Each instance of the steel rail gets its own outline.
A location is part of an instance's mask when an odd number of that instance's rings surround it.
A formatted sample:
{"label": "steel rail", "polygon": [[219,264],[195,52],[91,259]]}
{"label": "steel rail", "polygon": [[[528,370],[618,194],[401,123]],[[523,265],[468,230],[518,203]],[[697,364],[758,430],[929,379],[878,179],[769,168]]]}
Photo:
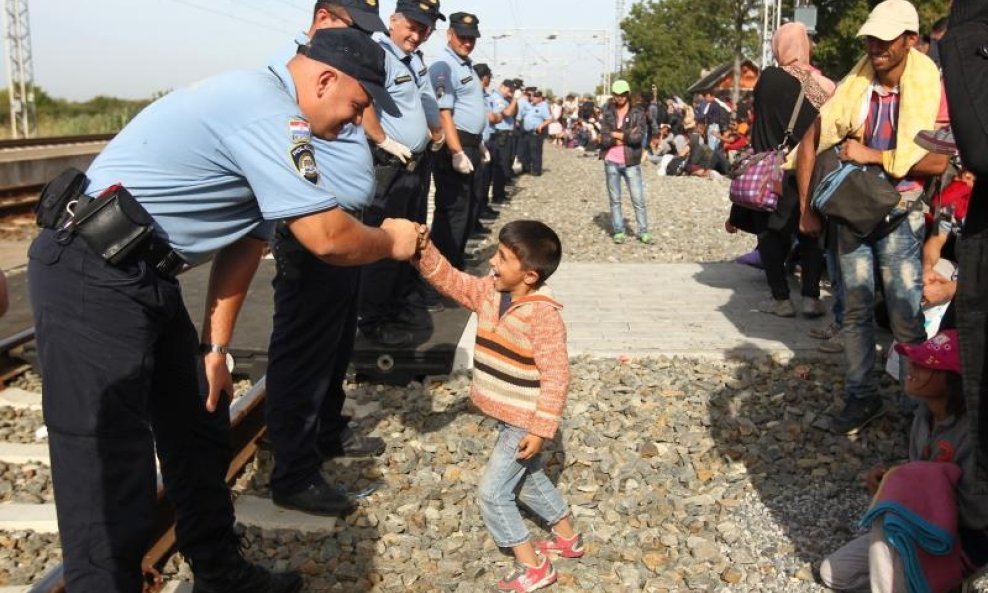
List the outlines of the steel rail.
{"label": "steel rail", "polygon": [[[264,415],[264,400],[266,396],[266,384],[264,377],[245,394],[230,405],[231,447],[234,453],[226,478],[228,485],[232,483],[251,461],[257,452],[259,440],[266,430]],[[173,507],[166,497],[160,473],[158,479],[157,504],[155,510],[152,545],[143,557],[142,569],[150,581],[145,586],[145,592],[158,591],[163,584],[157,578],[161,569],[176,550]],[[66,593],[63,578],[63,568],[60,563],[28,589],[26,593]]]}
{"label": "steel rail", "polygon": [[0,150],[9,149],[28,148],[40,146],[45,146],[86,143],[107,142],[113,138],[116,134],[92,134],[88,135],[67,136],[49,137],[43,137],[24,139],[12,139],[0,140]]}

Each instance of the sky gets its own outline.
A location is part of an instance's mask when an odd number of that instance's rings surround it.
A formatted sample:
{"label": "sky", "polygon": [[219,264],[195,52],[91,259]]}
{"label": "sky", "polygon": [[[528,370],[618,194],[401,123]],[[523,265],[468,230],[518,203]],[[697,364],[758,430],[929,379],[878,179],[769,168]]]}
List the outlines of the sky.
{"label": "sky", "polygon": [[[51,96],[82,101],[101,94],[134,99],[150,97],[153,93],[182,87],[224,70],[263,67],[271,57],[310,25],[313,0],[28,0],[35,83]],[[605,62],[613,69],[615,50],[604,45],[608,37],[612,40],[616,30],[617,0],[449,0],[441,0],[443,14],[465,10],[478,16],[482,36],[473,55],[475,61],[491,64],[495,79],[522,77],[526,83],[554,90],[556,94],[591,92],[600,81]],[[422,48],[427,57],[438,55],[446,42],[445,22],[439,21],[439,29]],[[381,15],[391,15],[396,0],[381,0]],[[1,83],[6,88],[7,57],[4,52]]]}

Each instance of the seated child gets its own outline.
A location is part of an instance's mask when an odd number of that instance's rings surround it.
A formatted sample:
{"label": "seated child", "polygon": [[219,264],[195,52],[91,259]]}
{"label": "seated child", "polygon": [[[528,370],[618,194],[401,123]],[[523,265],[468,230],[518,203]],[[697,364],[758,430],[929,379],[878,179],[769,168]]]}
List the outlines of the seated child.
{"label": "seated child", "polygon": [[[539,221],[519,220],[506,224],[499,233],[497,251],[490,260],[491,274],[481,278],[458,271],[429,242],[417,265],[423,277],[440,292],[478,314],[471,401],[484,413],[498,421],[498,437],[479,485],[479,506],[486,525],[498,547],[511,548],[517,562],[516,570],[497,583],[495,591],[531,592],[556,582],[557,575],[547,555],[579,559],[584,553],[581,536],[574,531],[567,503],[544,473],[540,452],[546,439],[552,439],[558,429],[570,381],[565,327],[559,311],[561,307],[543,285],[557,267],[561,257],[561,243],[555,231]],[[552,538],[533,543],[517,506],[520,501],[552,528]]]}
{"label": "seated child", "polygon": [[[909,439],[909,461],[931,461],[957,464],[964,472],[955,492],[959,523],[960,544],[968,557],[978,565],[988,560],[985,554],[988,522],[988,501],[973,491],[974,450],[977,444],[969,434],[960,374],[960,353],[955,330],[947,330],[920,344],[896,344],[896,350],[909,362],[904,392],[921,401],[915,413]],[[876,522],[872,529],[880,532],[860,535],[826,558],[820,566],[820,576],[824,585],[838,591],[893,591],[902,586],[901,561],[880,534],[881,526]],[[887,468],[877,465],[867,473],[866,485],[871,495],[876,492]]]}

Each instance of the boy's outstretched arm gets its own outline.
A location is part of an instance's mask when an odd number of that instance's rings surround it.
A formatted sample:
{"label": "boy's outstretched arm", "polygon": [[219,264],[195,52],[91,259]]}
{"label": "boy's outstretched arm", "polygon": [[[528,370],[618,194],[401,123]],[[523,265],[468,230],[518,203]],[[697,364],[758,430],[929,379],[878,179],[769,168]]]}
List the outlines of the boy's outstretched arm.
{"label": "boy's outstretched arm", "polygon": [[492,276],[477,277],[458,270],[452,266],[449,262],[438,250],[430,240],[420,258],[415,264],[422,276],[426,280],[441,293],[453,299],[463,306],[473,311],[477,310],[485,297],[494,291],[494,280]]}

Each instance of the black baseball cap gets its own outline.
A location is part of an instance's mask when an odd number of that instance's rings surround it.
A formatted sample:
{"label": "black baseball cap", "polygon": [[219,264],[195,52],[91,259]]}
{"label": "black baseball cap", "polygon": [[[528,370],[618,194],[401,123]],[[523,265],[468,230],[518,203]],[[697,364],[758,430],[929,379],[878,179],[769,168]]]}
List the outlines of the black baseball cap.
{"label": "black baseball cap", "polygon": [[502,83],[502,85],[508,88],[513,92],[514,91],[518,88],[516,84],[516,80],[509,79],[505,79]]}
{"label": "black baseball cap", "polygon": [[353,21],[353,26],[367,33],[380,32],[387,32],[387,28],[380,17],[380,12],[378,0],[319,0],[315,5],[337,5],[346,9]]}
{"label": "black baseball cap", "polygon": [[477,63],[473,65],[474,72],[475,71],[479,77],[490,76],[492,73],[489,67],[486,63]]}
{"label": "black baseball cap", "polygon": [[454,30],[460,36],[477,38],[481,37],[478,26],[480,21],[474,14],[463,12],[458,12],[450,15],[450,28]]}
{"label": "black baseball cap", "polygon": [[354,28],[329,28],[316,31],[307,45],[299,45],[298,53],[331,66],[356,79],[379,107],[385,112],[395,117],[400,117],[401,113],[386,89],[385,57],[383,49],[366,34]]}
{"label": "black baseball cap", "polygon": [[428,26],[434,27],[437,20],[441,20],[446,21],[446,17],[439,11],[439,0],[398,0],[395,12],[400,13],[411,19]]}

